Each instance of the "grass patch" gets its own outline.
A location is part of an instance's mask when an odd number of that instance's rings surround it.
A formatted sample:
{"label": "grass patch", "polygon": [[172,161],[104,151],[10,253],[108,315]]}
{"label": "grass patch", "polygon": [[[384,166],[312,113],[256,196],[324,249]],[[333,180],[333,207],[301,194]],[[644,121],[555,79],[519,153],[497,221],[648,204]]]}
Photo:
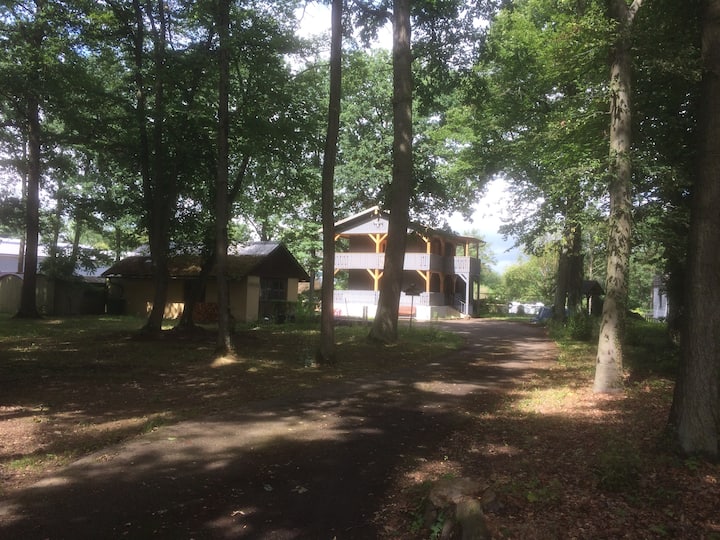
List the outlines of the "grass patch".
{"label": "grass patch", "polygon": [[[679,364],[680,351],[677,343],[673,341],[664,323],[628,319],[624,344],[624,367],[630,380],[635,381],[650,379],[654,377],[674,378]],[[549,324],[550,335],[557,343],[560,349],[559,362],[567,369],[572,369],[578,376],[589,377],[594,376],[595,358],[597,351],[597,320],[590,319],[592,323],[591,339],[585,339],[584,331],[578,332],[583,336],[579,338],[569,320],[568,325]]]}
{"label": "grass patch", "polygon": [[38,453],[11,460],[7,463],[7,468],[12,471],[27,473],[39,473],[51,466],[60,466],[70,463],[76,454],[70,452],[66,452],[61,454],[49,453]]}
{"label": "grass patch", "polygon": [[597,478],[598,485],[601,490],[618,493],[634,493],[638,488],[641,475],[641,458],[639,452],[629,439],[608,440],[598,455],[596,464],[593,470]]}

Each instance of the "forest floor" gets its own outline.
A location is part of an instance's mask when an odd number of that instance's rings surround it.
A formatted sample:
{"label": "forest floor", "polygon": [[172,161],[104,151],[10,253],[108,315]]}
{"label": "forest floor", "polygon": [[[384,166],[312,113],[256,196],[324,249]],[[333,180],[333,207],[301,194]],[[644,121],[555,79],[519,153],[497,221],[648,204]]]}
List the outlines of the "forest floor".
{"label": "forest floor", "polygon": [[486,524],[493,538],[720,538],[720,470],[717,464],[675,456],[661,438],[671,399],[672,382],[664,377],[628,373],[625,392],[604,397],[590,392],[593,360],[585,347],[558,349],[543,329],[519,322],[474,320],[419,326],[396,346],[377,349],[363,341],[364,330],[339,330],[339,365],[333,369],[312,366],[312,335],[284,327],[245,330],[236,334],[240,362],[207,364],[214,344],[210,331],[182,337],[167,331],[161,340],[141,340],[120,322],[101,331],[89,323],[45,320],[42,325],[4,320],[0,337],[0,537],[35,538],[273,538],[402,539],[439,538],[452,516],[432,509],[427,502],[434,485],[445,479],[469,478],[480,488]]}

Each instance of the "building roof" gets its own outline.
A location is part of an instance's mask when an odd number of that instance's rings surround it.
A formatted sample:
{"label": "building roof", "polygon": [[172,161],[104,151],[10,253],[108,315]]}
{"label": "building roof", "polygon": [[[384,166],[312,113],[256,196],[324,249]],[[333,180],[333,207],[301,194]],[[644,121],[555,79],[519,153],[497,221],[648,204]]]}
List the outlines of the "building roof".
{"label": "building roof", "polygon": [[[356,233],[360,234],[369,232],[382,233],[387,232],[387,228],[389,220],[390,212],[382,209],[378,205],[365,210],[338,221],[335,224],[335,230],[336,234]],[[440,236],[474,244],[483,244],[486,243],[478,238],[456,234],[451,232],[432,228],[416,222],[410,222],[408,228],[408,232],[414,232],[426,236]],[[373,228],[370,230],[362,226],[370,224]]]}
{"label": "building roof", "polygon": [[588,296],[596,296],[603,295],[604,291],[602,287],[598,281],[594,280],[584,280],[582,283],[582,291],[583,295]]}
{"label": "building roof", "polygon": [[[303,282],[309,280],[309,276],[296,259],[282,243],[276,242],[256,242],[242,245],[233,255],[228,255],[227,268],[227,274],[230,279],[239,279],[250,275],[268,278],[296,278]],[[147,278],[152,276],[152,261],[150,257],[141,255],[124,258],[110,267],[102,275],[106,277]],[[170,278],[197,278],[201,269],[202,259],[199,255],[179,255],[170,257],[168,264]],[[211,277],[216,275],[214,268],[210,273]]]}

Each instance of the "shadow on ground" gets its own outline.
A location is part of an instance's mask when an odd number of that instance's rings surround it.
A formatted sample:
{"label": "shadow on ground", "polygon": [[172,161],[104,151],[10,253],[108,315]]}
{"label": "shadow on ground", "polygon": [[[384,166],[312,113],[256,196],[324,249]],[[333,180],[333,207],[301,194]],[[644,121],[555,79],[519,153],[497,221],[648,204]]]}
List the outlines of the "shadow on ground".
{"label": "shadow on ground", "polygon": [[371,539],[383,536],[373,523],[391,479],[425,461],[439,458],[440,444],[477,414],[492,410],[504,393],[555,359],[555,350],[539,328],[490,320],[447,323],[448,328],[466,335],[466,347],[442,360],[380,376],[340,382],[294,396],[257,403],[239,410],[226,410],[200,420],[161,427],[146,435],[86,457],[31,486],[0,501],[0,536],[4,538],[254,538],[285,539],[306,538]]}

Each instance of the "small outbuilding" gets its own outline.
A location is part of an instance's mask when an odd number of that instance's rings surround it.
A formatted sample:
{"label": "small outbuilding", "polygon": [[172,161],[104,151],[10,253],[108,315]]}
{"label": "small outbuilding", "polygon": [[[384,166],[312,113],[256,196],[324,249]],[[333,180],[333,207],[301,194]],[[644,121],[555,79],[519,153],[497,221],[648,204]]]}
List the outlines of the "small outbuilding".
{"label": "small outbuilding", "polygon": [[[283,243],[275,242],[255,242],[243,245],[234,253],[228,256],[227,272],[231,314],[238,322],[250,322],[266,318],[280,321],[291,314],[297,301],[298,283],[309,280],[309,276]],[[102,274],[108,279],[108,311],[145,317],[151,311],[154,292],[152,262],[150,256],[131,256],[119,261]],[[182,314],[187,296],[195,283],[199,280],[202,261],[199,255],[180,255],[169,258],[169,281],[165,318],[179,318]],[[205,307],[217,305],[217,282],[215,272],[212,268],[200,301]]]}
{"label": "small outbuilding", "polygon": [[598,281],[594,280],[584,280],[582,283],[582,294],[585,300],[585,308],[587,314],[594,315],[599,315],[602,313],[602,309],[604,290]]}

